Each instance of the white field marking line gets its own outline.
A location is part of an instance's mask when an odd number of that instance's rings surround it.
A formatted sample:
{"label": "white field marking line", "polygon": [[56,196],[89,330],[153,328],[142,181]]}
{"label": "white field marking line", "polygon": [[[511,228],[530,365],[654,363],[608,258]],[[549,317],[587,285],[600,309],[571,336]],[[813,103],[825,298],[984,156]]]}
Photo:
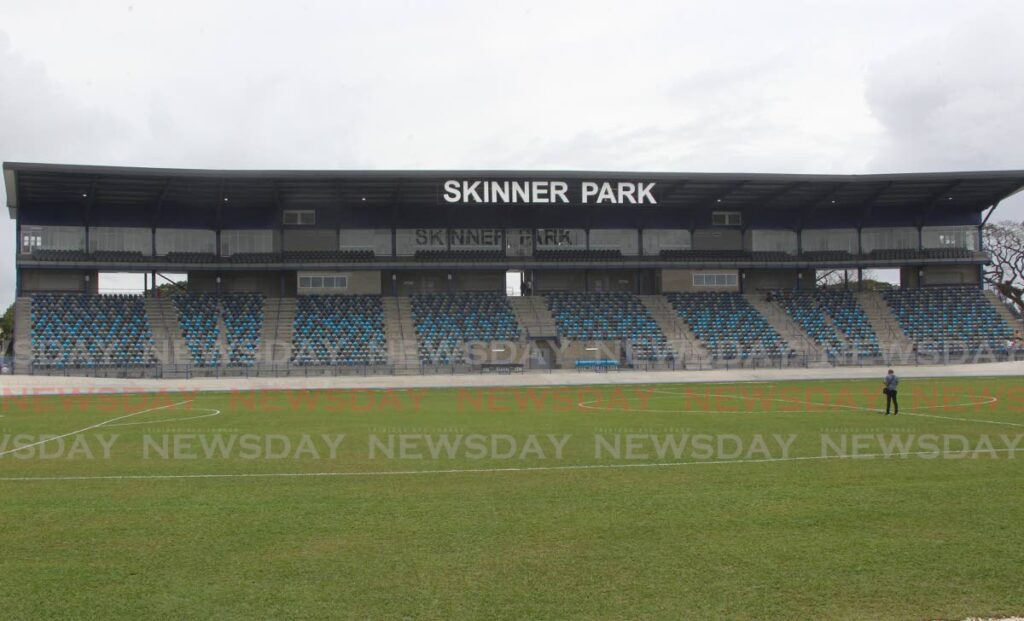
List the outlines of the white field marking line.
{"label": "white field marking line", "polygon": [[633,408],[619,408],[594,406],[590,404],[596,403],[601,400],[591,400],[576,404],[583,408],[601,411],[621,412],[626,411],[632,412],[655,413],[686,414],[756,414],[760,413],[777,414],[823,414],[832,412],[832,410],[794,410],[774,412],[768,412],[756,410],[731,410],[727,411],[717,410],[687,410],[665,409]]}
{"label": "white field marking line", "polygon": [[206,411],[211,413],[194,416],[154,420],[156,421],[142,421],[136,422],[120,423],[109,425],[105,425],[105,427],[117,427],[139,425],[152,425],[160,423],[175,423],[184,421],[202,419],[217,416],[221,414],[221,410],[206,408],[191,408],[194,410]]}
{"label": "white field marking line", "polygon": [[70,436],[75,435],[104,426],[115,421],[121,420],[141,414],[180,406],[191,402],[191,400],[181,402],[147,409],[113,418],[90,426],[85,428],[67,433],[57,436],[47,438],[28,445],[23,445],[0,453],[0,457],[23,450]]}
{"label": "white field marking line", "polygon": [[315,472],[257,473],[221,473],[166,475],[109,475],[79,476],[1,477],[0,482],[120,480],[166,480],[211,479],[299,478],[364,477],[375,477],[449,474],[489,474],[583,470],[605,470],[639,468],[661,468],[691,466],[737,464],[754,464],[788,462],[842,460],[866,461],[876,458],[890,459],[923,456],[943,457],[957,455],[966,456],[972,453],[1013,453],[1024,452],[1024,448],[995,448],[976,451],[922,451],[845,455],[841,454],[753,459],[693,461],[687,462],[658,462],[615,464],[584,464],[557,466],[538,466],[494,468],[423,470]]}
{"label": "white field marking line", "polygon": [[[875,413],[880,411],[879,409],[849,405],[820,403],[805,401],[759,397],[749,397],[738,395],[715,395],[720,397],[747,400],[764,400],[814,406],[841,408]],[[974,419],[909,412],[904,412],[904,415],[950,420],[973,423],[980,423],[1018,427],[1024,427],[1024,424],[1004,421],[995,421],[980,419]],[[935,409],[970,406],[986,406],[998,402],[998,397],[991,396],[985,401],[921,407],[916,409]],[[669,392],[652,389],[648,392],[680,396],[686,396],[686,393]]]}

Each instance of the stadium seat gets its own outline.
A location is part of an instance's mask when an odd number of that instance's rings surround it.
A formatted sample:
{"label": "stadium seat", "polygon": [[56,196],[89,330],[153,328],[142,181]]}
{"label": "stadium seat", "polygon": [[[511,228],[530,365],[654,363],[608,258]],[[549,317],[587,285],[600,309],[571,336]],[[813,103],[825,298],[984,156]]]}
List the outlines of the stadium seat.
{"label": "stadium seat", "polygon": [[446,294],[426,294],[414,295],[410,298],[412,313],[418,341],[419,359],[425,364],[460,364],[466,361],[466,342],[517,341],[520,337],[520,329],[515,315],[505,295],[500,292],[461,292]]}
{"label": "stadium seat", "polygon": [[47,368],[150,366],[156,364],[152,331],[146,315],[143,297],[120,295],[52,294],[39,293],[31,296],[31,331],[33,364],[38,367]]}
{"label": "stadium seat", "polygon": [[929,353],[944,351],[953,352],[1003,351],[1007,339],[1013,336],[1013,328],[1001,318],[980,289],[968,286],[959,287],[933,287],[918,289],[898,289],[884,292],[883,296],[904,332],[916,345],[918,352]]}
{"label": "stadium seat", "polygon": [[297,312],[293,326],[293,350],[291,362],[299,366],[361,366],[386,364],[387,358],[383,305],[378,295],[308,295],[299,297]]}
{"label": "stadium seat", "polygon": [[555,292],[547,294],[545,298],[557,325],[559,335],[569,339],[591,341],[626,341],[631,346],[634,360],[674,360],[674,353],[661,329],[647,308],[637,296],[627,292],[586,293],[582,292]]}
{"label": "stadium seat", "polygon": [[703,293],[667,293],[667,298],[681,319],[686,322],[715,358],[724,360],[745,359],[756,357],[776,358],[789,356],[792,352],[788,344],[768,323],[764,318],[741,294],[733,292],[707,292]]}

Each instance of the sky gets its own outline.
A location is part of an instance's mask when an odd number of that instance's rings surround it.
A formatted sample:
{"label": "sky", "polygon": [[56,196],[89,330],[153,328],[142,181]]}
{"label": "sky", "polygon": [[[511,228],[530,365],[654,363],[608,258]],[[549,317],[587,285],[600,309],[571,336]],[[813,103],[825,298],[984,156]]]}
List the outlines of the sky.
{"label": "sky", "polygon": [[[1024,3],[1011,0],[630,1],[528,2],[342,0],[277,2],[4,0],[0,5],[0,160],[158,167],[301,169],[569,169],[690,172],[877,173],[1024,168]],[[14,224],[7,216],[0,219],[0,306],[13,298]],[[1024,220],[1024,195],[1000,204],[994,219]]]}

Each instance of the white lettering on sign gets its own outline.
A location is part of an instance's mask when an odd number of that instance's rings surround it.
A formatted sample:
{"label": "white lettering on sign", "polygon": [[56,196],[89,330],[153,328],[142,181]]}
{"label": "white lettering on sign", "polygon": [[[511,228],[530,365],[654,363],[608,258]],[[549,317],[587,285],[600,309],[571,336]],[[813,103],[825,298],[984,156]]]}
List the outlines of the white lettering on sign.
{"label": "white lettering on sign", "polygon": [[[443,198],[446,203],[501,204],[568,204],[572,202],[569,195],[569,182],[548,180],[522,181],[446,180],[443,185]],[[587,204],[623,205],[627,204],[656,205],[657,201],[654,195],[655,182],[604,182],[584,181],[579,184],[579,203]]]}

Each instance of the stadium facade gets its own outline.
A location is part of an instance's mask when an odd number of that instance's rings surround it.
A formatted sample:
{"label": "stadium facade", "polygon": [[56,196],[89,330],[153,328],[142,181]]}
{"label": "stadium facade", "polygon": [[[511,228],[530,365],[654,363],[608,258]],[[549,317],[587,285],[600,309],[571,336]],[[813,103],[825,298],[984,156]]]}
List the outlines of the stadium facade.
{"label": "stadium facade", "polygon": [[[252,368],[272,364],[309,368],[357,368],[464,364],[469,343],[521,342],[526,366],[568,366],[586,359],[593,343],[611,344],[610,364],[740,360],[819,359],[834,362],[864,349],[854,342],[870,337],[880,346],[946,347],[960,329],[963,350],[998,345],[1011,321],[981,290],[983,266],[989,261],[980,236],[984,212],[1024,187],[1024,171],[859,175],[485,171],[217,171],[4,163],[9,214],[17,223],[18,350],[22,369],[131,367]],[[148,288],[161,283],[160,274],[188,274],[187,294],[124,300],[110,313],[137,313],[143,354],[109,354],[118,343],[67,327],[79,313],[107,313],[70,295],[96,296],[103,272],[146,273]],[[859,273],[873,268],[899,269],[901,291],[890,298],[859,291]],[[942,315],[941,305],[986,305],[977,334]],[[850,272],[841,299],[815,293],[816,274],[826,268]],[[918,330],[922,312],[947,323],[946,332]],[[523,299],[505,299],[508,273],[521,279]],[[730,330],[758,341],[721,347]],[[479,362],[491,363],[501,349],[484,344]],[[364,333],[345,322],[353,316],[365,317]]]}

